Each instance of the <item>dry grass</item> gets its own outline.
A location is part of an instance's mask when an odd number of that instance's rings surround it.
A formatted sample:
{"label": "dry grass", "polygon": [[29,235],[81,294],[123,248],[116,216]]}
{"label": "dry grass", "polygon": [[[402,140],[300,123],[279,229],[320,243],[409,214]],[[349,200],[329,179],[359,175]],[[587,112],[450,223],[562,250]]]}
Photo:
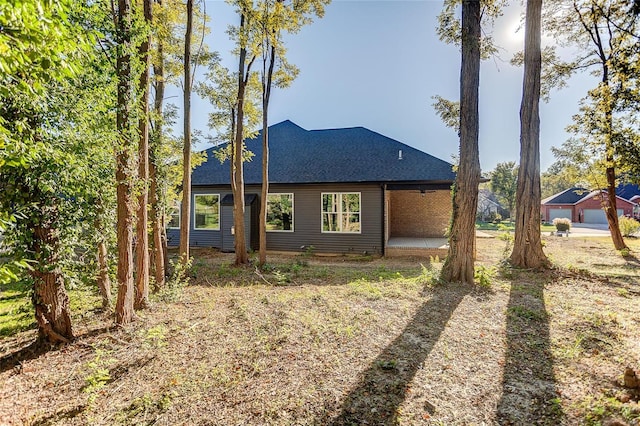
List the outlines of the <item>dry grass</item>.
{"label": "dry grass", "polygon": [[[28,352],[35,333],[31,330],[0,339],[0,424],[63,425],[157,424],[162,425],[259,425],[436,424],[457,425],[601,424],[614,419],[637,425],[640,414],[637,394],[622,387],[619,382],[626,365],[640,370],[638,299],[640,280],[637,259],[614,252],[608,239],[549,238],[546,248],[557,269],[541,273],[498,268],[506,243],[498,239],[479,239],[478,262],[490,287],[431,284],[431,270],[421,268],[418,260],[276,257],[265,273],[230,267],[231,256],[214,252],[197,252],[192,283],[177,302],[158,302],[130,328],[114,328],[104,315],[90,314],[76,320],[80,336],[74,343],[45,353]],[[638,241],[630,240],[634,251],[640,252]]]}

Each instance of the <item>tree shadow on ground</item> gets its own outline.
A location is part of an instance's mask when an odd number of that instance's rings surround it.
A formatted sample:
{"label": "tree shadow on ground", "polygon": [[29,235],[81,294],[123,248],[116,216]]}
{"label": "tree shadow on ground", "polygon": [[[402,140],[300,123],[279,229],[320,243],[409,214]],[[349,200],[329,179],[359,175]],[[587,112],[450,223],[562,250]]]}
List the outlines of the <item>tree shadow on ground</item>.
{"label": "tree shadow on ground", "polygon": [[503,378],[503,392],[497,407],[497,422],[502,425],[560,425],[564,423],[565,417],[557,392],[550,338],[549,319],[544,300],[544,287],[552,278],[552,273],[516,272],[517,279],[512,280],[510,294],[506,316],[506,335],[507,345]]}
{"label": "tree shadow on ground", "polygon": [[[12,352],[0,357],[0,373],[13,369],[19,373],[24,362],[36,359],[49,352],[57,350],[66,345],[60,345],[54,346],[43,342],[37,338],[31,341],[25,346],[19,348]],[[74,340],[71,344],[72,345],[81,341],[110,331],[114,327],[110,326],[102,326],[89,330],[82,334],[76,336]]]}
{"label": "tree shadow on ground", "polygon": [[417,312],[397,338],[386,347],[362,374],[359,382],[344,400],[337,417],[333,419],[325,418],[318,424],[343,425],[359,425],[363,424],[390,425],[397,424],[398,409],[404,400],[410,383],[418,370],[434,347],[453,313],[462,300],[474,288],[468,285],[453,284],[434,289],[431,298],[419,308]]}

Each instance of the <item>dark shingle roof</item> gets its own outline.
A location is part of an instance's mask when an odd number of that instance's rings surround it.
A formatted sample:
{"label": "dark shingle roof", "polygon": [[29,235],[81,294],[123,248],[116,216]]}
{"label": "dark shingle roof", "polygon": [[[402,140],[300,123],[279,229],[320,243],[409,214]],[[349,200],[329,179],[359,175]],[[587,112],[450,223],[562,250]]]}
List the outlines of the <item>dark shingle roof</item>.
{"label": "dark shingle roof", "polygon": [[[346,182],[452,182],[455,177],[451,164],[397,141],[362,127],[308,131],[287,120],[269,127],[269,142],[270,156],[269,173],[270,183],[323,183]],[[212,185],[229,183],[229,161],[221,164],[212,153],[220,147],[206,149],[208,160],[193,171],[192,185]],[[245,163],[244,174],[245,184],[259,184],[261,180],[262,156],[262,140],[260,132],[255,138],[246,140],[247,149],[255,154],[250,162]],[[403,158],[398,160],[401,149]]]}
{"label": "dark shingle roof", "polygon": [[635,184],[620,184],[616,189],[616,195],[625,199],[629,200],[635,196],[640,194],[640,187]]}
{"label": "dark shingle roof", "polygon": [[590,191],[584,188],[578,187],[573,187],[547,198],[547,199],[542,200],[542,204],[574,204],[590,194]]}

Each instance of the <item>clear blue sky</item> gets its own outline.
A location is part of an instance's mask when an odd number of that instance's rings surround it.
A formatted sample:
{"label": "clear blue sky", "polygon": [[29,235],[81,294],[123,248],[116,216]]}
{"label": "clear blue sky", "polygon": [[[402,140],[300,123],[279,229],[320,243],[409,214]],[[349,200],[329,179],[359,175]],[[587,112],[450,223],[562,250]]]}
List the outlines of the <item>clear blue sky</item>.
{"label": "clear blue sky", "polygon": [[[458,152],[458,138],[454,131],[444,126],[432,108],[432,96],[438,95],[451,99],[458,99],[460,56],[458,48],[439,41],[436,34],[436,18],[442,6],[442,1],[388,1],[334,0],[326,9],[325,17],[302,29],[300,33],[287,37],[288,59],[300,68],[300,75],[290,88],[273,91],[270,112],[270,124],[289,119],[306,129],[316,129],[363,126],[448,161]],[[522,83],[522,69],[510,65],[509,60],[514,52],[522,49],[523,31],[516,33],[522,8],[519,0],[512,0],[512,4],[497,22],[493,30],[495,40],[503,49],[501,57],[483,61],[480,79],[480,158],[483,171],[491,171],[498,162],[519,161],[519,112]],[[569,137],[564,129],[578,110],[578,101],[597,83],[594,77],[584,73],[571,79],[568,87],[553,93],[550,103],[541,103],[541,167],[544,171],[554,160],[550,148],[561,144]],[[233,47],[225,31],[228,25],[239,22],[233,8],[223,1],[206,2],[212,32],[206,41],[211,49],[219,51],[226,66],[234,70],[238,65],[229,52]],[[193,107],[193,129],[208,134],[207,115],[212,109],[206,101],[195,99]],[[201,142],[196,149],[206,149],[208,145]],[[180,97],[169,100],[179,104]]]}

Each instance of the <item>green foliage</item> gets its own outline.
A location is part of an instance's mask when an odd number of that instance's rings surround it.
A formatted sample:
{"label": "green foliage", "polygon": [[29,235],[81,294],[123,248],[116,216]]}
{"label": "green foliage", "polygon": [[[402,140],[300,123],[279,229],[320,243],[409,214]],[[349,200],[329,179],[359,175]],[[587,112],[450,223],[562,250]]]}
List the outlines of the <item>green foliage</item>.
{"label": "green foliage", "polygon": [[189,283],[189,272],[191,268],[193,260],[191,257],[186,264],[181,261],[176,261],[170,260],[170,269],[172,272],[171,277],[166,281],[165,285],[157,294],[158,299],[164,301],[169,302],[179,300],[182,295],[184,289]]}
{"label": "green foliage", "polygon": [[640,222],[632,218],[624,216],[619,216],[619,225],[621,233],[624,237],[628,237],[633,235],[640,231]]}
{"label": "green foliage", "polygon": [[110,368],[116,361],[114,358],[110,357],[110,352],[96,347],[96,353],[93,359],[86,364],[86,369],[89,371],[85,378],[85,385],[83,388],[83,392],[89,394],[88,399],[89,405],[93,405],[97,398],[101,389],[102,389],[111,381]]}
{"label": "green foliage", "polygon": [[488,289],[491,288],[493,280],[494,280],[496,275],[497,269],[493,266],[488,267],[483,265],[478,265],[475,269],[474,278],[476,282],[480,287]]}
{"label": "green foliage", "polygon": [[636,14],[629,13],[629,6],[624,2],[612,2],[604,0],[575,0],[571,7],[564,7],[563,2],[546,2],[543,20],[547,35],[554,38],[559,46],[577,48],[574,58],[567,63],[572,72],[589,70],[600,79],[598,85],[588,92],[581,103],[580,112],[574,116],[574,122],[568,129],[573,137],[553,153],[565,165],[578,172],[581,181],[588,181],[589,187],[600,188],[613,182],[606,182],[605,169],[636,175],[640,172],[640,163],[638,155],[640,151],[640,139],[637,126],[638,112],[637,104],[640,100],[640,45],[637,41],[640,34],[640,17]]}
{"label": "green foliage", "polygon": [[460,105],[459,101],[453,101],[443,98],[439,94],[431,97],[435,101],[432,105],[436,113],[441,119],[446,126],[455,130],[456,134],[459,134],[460,130]]}
{"label": "green foliage", "polygon": [[[491,31],[493,24],[498,17],[502,16],[504,7],[508,4],[508,0],[481,0],[481,13],[483,30],[480,47],[481,58],[486,59],[498,53],[498,47],[495,45]],[[442,11],[438,17],[438,22],[437,33],[441,41],[450,44],[461,45],[462,32],[461,21],[458,17],[462,0],[445,0]]]}
{"label": "green foliage", "polygon": [[512,213],[515,206],[518,172],[519,167],[512,161],[499,163],[490,175],[491,180],[490,183],[491,189],[496,195],[498,197],[502,204],[506,206],[510,213]]}

